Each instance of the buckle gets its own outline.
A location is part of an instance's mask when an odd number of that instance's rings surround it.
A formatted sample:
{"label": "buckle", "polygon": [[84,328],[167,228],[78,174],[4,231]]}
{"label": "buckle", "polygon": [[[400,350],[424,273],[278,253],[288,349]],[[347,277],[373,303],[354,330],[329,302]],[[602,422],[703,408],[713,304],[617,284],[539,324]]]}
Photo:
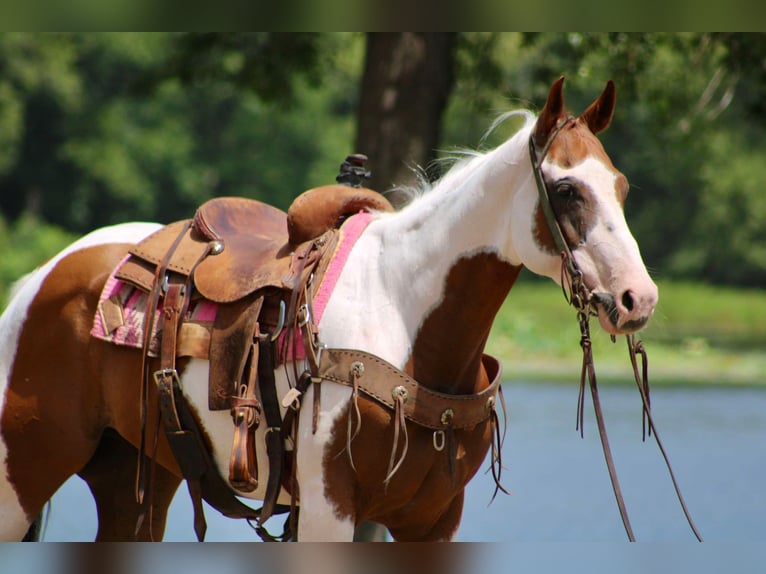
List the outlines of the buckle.
{"label": "buckle", "polygon": [[163,380],[169,379],[173,382],[180,388],[180,379],[177,370],[174,368],[167,368],[163,369],[159,369],[152,374],[156,384],[159,386]]}
{"label": "buckle", "polygon": [[299,307],[297,315],[298,322],[298,326],[301,328],[305,327],[311,320],[311,313],[308,304],[305,303]]}

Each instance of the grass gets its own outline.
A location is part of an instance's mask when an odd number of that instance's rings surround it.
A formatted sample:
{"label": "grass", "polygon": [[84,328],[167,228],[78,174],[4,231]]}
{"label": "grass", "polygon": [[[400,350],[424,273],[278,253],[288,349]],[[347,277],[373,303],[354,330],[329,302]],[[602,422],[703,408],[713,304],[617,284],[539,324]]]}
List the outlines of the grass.
{"label": "grass", "polygon": [[[686,283],[662,282],[660,286],[660,303],[650,324],[640,335],[648,354],[650,381],[654,384],[721,384],[764,385],[766,378],[766,291],[725,288]],[[560,288],[550,282],[522,281],[515,286],[496,319],[487,350],[502,360],[505,378],[519,380],[578,381],[581,363],[580,336],[574,309],[567,305]],[[600,382],[632,383],[632,371],[624,338],[618,338],[615,345],[600,328],[597,321],[592,321],[591,327],[596,369]]]}

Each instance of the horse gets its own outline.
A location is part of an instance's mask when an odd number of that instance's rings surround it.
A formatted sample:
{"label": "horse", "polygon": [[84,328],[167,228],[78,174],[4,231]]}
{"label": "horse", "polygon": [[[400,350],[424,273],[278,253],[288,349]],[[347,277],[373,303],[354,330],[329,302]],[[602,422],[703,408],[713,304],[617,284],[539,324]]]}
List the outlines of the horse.
{"label": "horse", "polygon": [[[580,116],[570,116],[565,106],[562,77],[553,83],[541,112],[515,111],[525,124],[505,142],[486,152],[470,152],[398,211],[362,210],[365,221],[325,303],[314,333],[325,349],[354,349],[433,397],[471,399],[495,390],[500,368],[485,357],[484,350],[494,319],[523,267],[561,284],[562,256],[536,186],[535,168],[549,191],[555,222],[579,269],[601,328],[611,335],[634,333],[646,325],[658,301],[658,289],[648,273],[623,213],[629,182],[613,164],[597,137],[611,122],[617,94],[612,80]],[[58,487],[74,473],[85,479],[97,504],[99,540],[146,540],[162,538],[167,509],[184,476],[166,436],[156,432],[156,419],[147,415],[145,435],[158,437],[154,448],[142,446],[141,403],[143,351],[95,339],[90,333],[105,283],[132,247],[162,228],[158,223],[125,223],[97,230],[80,239],[20,281],[0,321],[0,540],[20,540]],[[329,377],[305,388],[294,421],[293,493],[283,482],[278,501],[292,501],[298,509],[298,541],[351,541],[356,526],[367,521],[383,525],[395,541],[454,540],[461,520],[465,487],[486,459],[496,435],[496,417],[484,416],[444,431],[403,416],[406,393],[400,383],[386,404],[351,384],[341,384]],[[208,375],[217,357],[180,360],[176,377],[218,470],[225,477],[235,428],[228,412],[208,409]],[[150,519],[142,521],[135,480],[141,457],[152,460]],[[273,372],[279,398],[294,390],[293,366]],[[269,467],[263,445],[266,428],[256,429],[257,456],[262,468]],[[260,483],[253,491],[232,491],[240,497],[262,501],[265,487]],[[150,412],[157,411],[158,391],[150,386],[144,399]],[[457,409],[443,409],[441,421],[460,418]],[[530,159],[530,142],[541,160],[536,167]],[[283,416],[291,401],[282,400]]]}

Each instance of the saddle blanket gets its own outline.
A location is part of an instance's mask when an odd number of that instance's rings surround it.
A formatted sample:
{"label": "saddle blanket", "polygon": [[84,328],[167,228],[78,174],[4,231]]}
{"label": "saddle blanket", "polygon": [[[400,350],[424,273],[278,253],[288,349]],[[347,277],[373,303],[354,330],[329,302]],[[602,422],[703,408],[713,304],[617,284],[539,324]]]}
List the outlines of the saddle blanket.
{"label": "saddle blanket", "polygon": [[[126,260],[128,256],[117,266],[106,282],[101,294],[97,311],[94,318],[90,336],[118,345],[142,349],[144,342],[144,328],[148,304],[148,294],[131,285],[116,279],[115,274]],[[325,274],[313,300],[314,322],[318,324],[352,249],[372,218],[370,213],[363,211],[346,220],[341,228],[339,240]],[[207,359],[209,355],[210,334],[217,314],[218,304],[205,299],[192,299],[178,335],[177,355]],[[154,318],[149,348],[150,357],[159,355],[161,312],[156,312]],[[294,350],[295,356],[281,357],[281,360],[301,360],[306,357],[301,345]],[[161,298],[157,309],[163,307]],[[285,348],[279,343],[278,348]]]}

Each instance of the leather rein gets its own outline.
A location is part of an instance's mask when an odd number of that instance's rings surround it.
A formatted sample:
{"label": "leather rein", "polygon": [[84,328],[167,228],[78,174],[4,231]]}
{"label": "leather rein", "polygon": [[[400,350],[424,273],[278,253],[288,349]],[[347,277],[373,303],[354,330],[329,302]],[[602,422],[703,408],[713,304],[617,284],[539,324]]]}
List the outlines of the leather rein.
{"label": "leather rein", "polygon": [[[550,193],[542,173],[542,164],[555,138],[562,129],[576,120],[569,115],[556,126],[539,155],[532,134],[529,139],[529,153],[540,203],[555,243],[562,257],[561,283],[565,298],[576,310],[581,336],[580,343],[583,353],[578,399],[576,428],[583,437],[583,425],[585,382],[587,376],[603,451],[616,500],[628,538],[632,543],[636,540],[629,520],[609,444],[598,392],[589,323],[590,317],[597,314],[595,303],[584,283],[582,271],[579,267],[564,236],[552,206]],[[675,477],[667,454],[661,441],[651,414],[648,374],[648,360],[646,351],[641,340],[637,340],[634,334],[627,334],[626,338],[635,380],[642,400],[642,417],[643,439],[653,434],[666,465],[678,499],[690,528],[698,541],[703,540],[691,517]],[[641,369],[638,364],[638,356],[641,356]]]}

